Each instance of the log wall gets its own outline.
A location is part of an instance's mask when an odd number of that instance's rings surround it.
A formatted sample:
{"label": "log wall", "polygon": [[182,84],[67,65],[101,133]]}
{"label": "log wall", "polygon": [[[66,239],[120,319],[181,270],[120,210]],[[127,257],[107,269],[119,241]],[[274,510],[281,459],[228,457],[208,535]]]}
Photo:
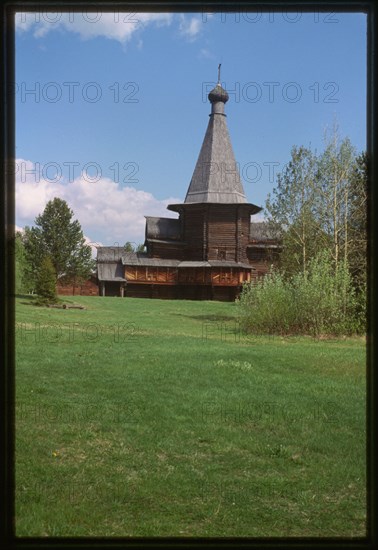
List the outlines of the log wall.
{"label": "log wall", "polygon": [[99,288],[96,280],[91,278],[84,282],[80,284],[72,285],[74,284],[64,284],[58,281],[56,288],[58,295],[69,296],[77,295],[78,296],[99,296]]}
{"label": "log wall", "polygon": [[174,242],[170,243],[148,241],[147,246],[149,257],[153,258],[176,259],[181,260],[185,258],[185,251],[183,246]]}

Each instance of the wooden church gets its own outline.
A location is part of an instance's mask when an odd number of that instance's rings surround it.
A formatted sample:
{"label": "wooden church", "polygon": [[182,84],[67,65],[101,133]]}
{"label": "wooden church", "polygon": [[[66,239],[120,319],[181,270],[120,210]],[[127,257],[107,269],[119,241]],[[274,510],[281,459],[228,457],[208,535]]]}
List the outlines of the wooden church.
{"label": "wooden church", "polygon": [[243,284],[267,271],[269,260],[278,248],[277,243],[262,231],[262,224],[251,223],[251,217],[261,211],[261,207],[247,202],[231,143],[226,120],[225,105],[229,98],[218,79],[218,83],[208,96],[211,106],[208,126],[184,203],[168,205],[168,209],[178,214],[178,218],[154,217],[146,216],[145,243],[146,253],[129,253],[120,247],[99,247],[97,255],[99,294],[103,296],[124,296],[212,300],[234,300],[240,292]]}

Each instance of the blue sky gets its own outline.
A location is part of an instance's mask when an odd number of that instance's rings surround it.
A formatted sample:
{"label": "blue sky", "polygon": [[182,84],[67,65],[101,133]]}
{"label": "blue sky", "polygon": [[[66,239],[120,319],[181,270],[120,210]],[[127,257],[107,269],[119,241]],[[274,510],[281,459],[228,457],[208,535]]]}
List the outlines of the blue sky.
{"label": "blue sky", "polygon": [[16,57],[17,210],[16,222],[19,227],[30,225],[52,197],[61,196],[69,203],[90,241],[106,244],[129,241],[138,243],[144,241],[144,215],[174,216],[166,208],[167,204],[184,200],[207,126],[210,108],[206,95],[216,82],[218,63],[222,63],[221,81],[231,96],[226,108],[228,126],[248,201],[262,205],[275,184],[275,175],[289,161],[292,145],[304,145],[322,151],[324,131],[337,120],[341,137],[348,136],[359,152],[366,148],[366,16],[362,14],[245,14],[74,14],[17,14]]}

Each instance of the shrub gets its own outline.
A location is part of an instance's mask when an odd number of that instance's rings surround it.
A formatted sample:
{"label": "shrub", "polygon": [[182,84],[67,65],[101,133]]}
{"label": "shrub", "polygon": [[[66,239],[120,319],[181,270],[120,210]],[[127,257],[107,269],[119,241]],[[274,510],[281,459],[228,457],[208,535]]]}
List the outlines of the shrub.
{"label": "shrub", "polygon": [[283,279],[280,273],[273,271],[264,278],[250,284],[245,284],[239,300],[241,317],[240,321],[242,325],[247,331],[259,334],[269,333],[272,334],[284,334],[290,331],[294,321],[293,316],[294,312],[291,304],[292,294],[290,287]]}
{"label": "shrub", "polygon": [[323,251],[312,260],[306,272],[301,272],[289,278],[285,279],[282,274],[274,270],[263,279],[245,285],[238,301],[240,308],[240,322],[246,331],[259,334],[263,333],[276,334],[310,334],[316,336],[323,334],[329,334],[338,335],[343,334],[362,333],[365,329],[366,294],[362,290],[357,297],[352,280],[347,264],[340,263],[336,271],[330,255],[327,251]]}

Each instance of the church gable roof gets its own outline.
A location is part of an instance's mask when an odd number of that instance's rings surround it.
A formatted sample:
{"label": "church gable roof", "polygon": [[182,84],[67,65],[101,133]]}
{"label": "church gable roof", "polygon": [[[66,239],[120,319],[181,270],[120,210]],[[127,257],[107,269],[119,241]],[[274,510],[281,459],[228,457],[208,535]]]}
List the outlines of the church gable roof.
{"label": "church gable roof", "polygon": [[179,219],[160,217],[145,216],[146,220],[146,239],[161,240],[179,240],[181,235],[181,225]]}
{"label": "church gable roof", "polygon": [[263,242],[277,240],[277,237],[271,227],[267,222],[250,222],[250,231],[249,238],[250,242]]}
{"label": "church gable roof", "polygon": [[109,262],[105,263],[98,263],[97,268],[98,279],[101,281],[106,281],[121,282],[126,280],[124,277],[122,266],[120,263]]}

